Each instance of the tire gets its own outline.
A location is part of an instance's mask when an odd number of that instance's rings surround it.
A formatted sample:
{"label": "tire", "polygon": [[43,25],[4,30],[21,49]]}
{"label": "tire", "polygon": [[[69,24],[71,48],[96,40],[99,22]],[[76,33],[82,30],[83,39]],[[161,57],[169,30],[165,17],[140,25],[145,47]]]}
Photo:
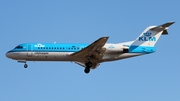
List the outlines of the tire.
{"label": "tire", "polygon": [[90,71],[90,68],[85,68],[84,71],[87,75]]}
{"label": "tire", "polygon": [[24,68],[27,68],[29,66],[26,64],[24,64]]}

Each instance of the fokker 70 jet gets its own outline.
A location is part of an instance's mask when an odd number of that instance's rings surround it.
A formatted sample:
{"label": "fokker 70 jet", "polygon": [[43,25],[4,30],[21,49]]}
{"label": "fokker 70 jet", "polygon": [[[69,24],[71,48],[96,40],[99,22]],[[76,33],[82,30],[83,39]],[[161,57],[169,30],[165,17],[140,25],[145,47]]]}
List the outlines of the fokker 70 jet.
{"label": "fokker 70 jet", "polygon": [[166,35],[168,34],[167,30],[169,26],[173,24],[175,22],[167,22],[167,23],[157,26],[150,26],[145,29],[135,40],[126,42],[118,43],[114,44],[106,43],[109,37],[102,37],[90,44],[77,44],[47,43],[26,43],[20,44],[13,49],[9,51],[6,53],[6,57],[10,58],[11,59],[16,60],[19,62],[24,63],[24,68],[26,68],[29,66],[25,63],[28,61],[68,61],[73,62],[82,66],[85,68],[84,71],[85,73],[89,73],[90,69],[94,69],[100,65],[100,63],[111,61],[119,60],[132,57],[137,56],[153,53],[156,51],[155,45],[161,35]]}

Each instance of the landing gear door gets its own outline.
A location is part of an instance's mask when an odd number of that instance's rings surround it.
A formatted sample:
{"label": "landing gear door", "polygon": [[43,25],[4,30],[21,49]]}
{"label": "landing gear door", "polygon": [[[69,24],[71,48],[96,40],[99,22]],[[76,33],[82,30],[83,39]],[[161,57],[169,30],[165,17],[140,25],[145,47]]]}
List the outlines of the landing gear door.
{"label": "landing gear door", "polygon": [[32,56],[32,46],[33,45],[29,44],[27,46],[27,56],[30,57]]}

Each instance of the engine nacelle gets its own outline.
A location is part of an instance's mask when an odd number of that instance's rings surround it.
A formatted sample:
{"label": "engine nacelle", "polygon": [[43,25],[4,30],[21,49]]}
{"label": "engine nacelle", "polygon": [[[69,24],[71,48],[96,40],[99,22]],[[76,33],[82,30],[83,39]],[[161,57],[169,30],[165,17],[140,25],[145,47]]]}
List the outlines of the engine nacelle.
{"label": "engine nacelle", "polygon": [[127,46],[123,46],[123,53],[128,53],[129,51],[129,47]]}
{"label": "engine nacelle", "polygon": [[129,48],[130,47],[119,44],[107,44],[109,45],[105,46],[106,50],[106,53],[128,53],[129,52]]}

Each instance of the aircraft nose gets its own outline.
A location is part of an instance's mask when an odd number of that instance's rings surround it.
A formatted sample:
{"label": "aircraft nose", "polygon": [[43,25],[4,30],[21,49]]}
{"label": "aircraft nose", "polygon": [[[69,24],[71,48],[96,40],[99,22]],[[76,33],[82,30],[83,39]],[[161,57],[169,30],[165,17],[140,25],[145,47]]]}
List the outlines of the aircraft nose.
{"label": "aircraft nose", "polygon": [[9,50],[6,54],[7,59],[8,58],[12,58],[12,54]]}

